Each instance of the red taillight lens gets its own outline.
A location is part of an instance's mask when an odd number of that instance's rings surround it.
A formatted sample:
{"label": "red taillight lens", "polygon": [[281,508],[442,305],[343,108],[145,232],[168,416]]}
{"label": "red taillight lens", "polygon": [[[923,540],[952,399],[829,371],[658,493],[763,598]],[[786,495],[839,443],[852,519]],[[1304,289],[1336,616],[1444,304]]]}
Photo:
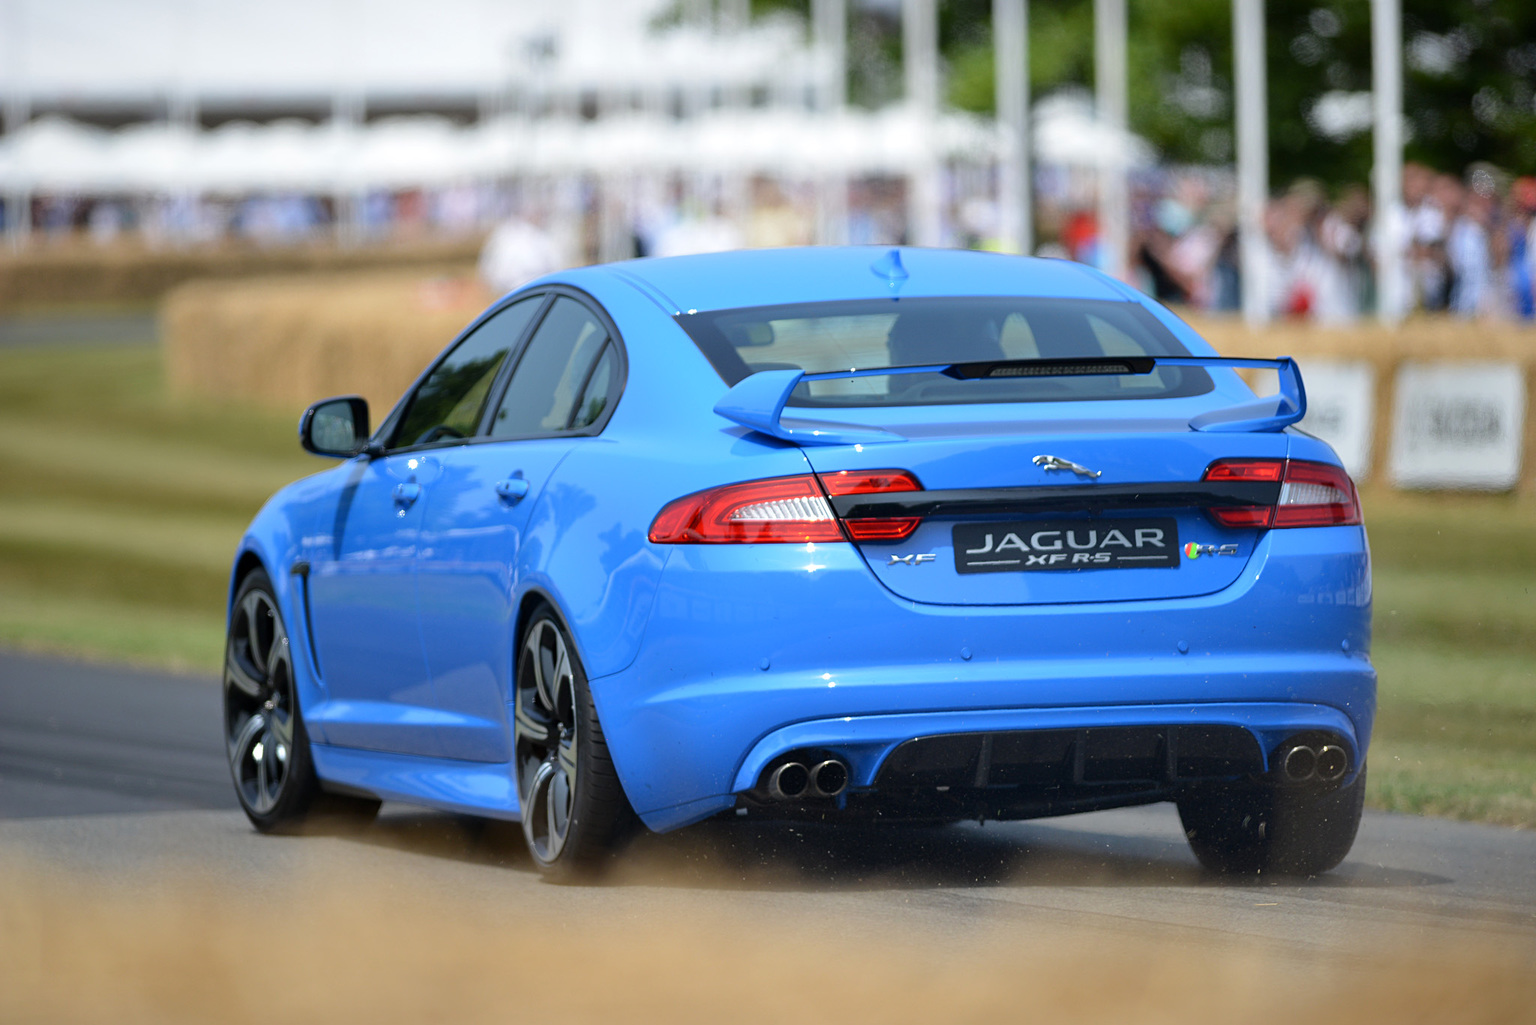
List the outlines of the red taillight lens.
{"label": "red taillight lens", "polygon": [[815,476],[808,474],[721,486],[680,498],[665,506],[655,518],[647,535],[652,543],[794,543],[843,541],[844,537],[837,520]]}
{"label": "red taillight lens", "polygon": [[[1214,481],[1257,482],[1283,481],[1285,461],[1278,459],[1226,459],[1214,462],[1207,468],[1203,479]],[[1209,514],[1220,526],[1231,528],[1265,529],[1272,525],[1273,506],[1222,507],[1209,509]]]}
{"label": "red taillight lens", "polygon": [[1293,460],[1288,463],[1274,522],[1275,527],[1353,525],[1363,522],[1357,493],[1352,481],[1342,468],[1327,464]]}
{"label": "red taillight lens", "polygon": [[1284,480],[1285,460],[1279,459],[1224,459],[1212,463],[1205,472],[1204,479],[1223,481],[1268,482]]}
{"label": "red taillight lens", "polygon": [[[821,475],[820,479],[828,494],[836,496],[878,493],[913,492],[922,490],[922,486],[910,472],[902,470],[875,470],[871,471],[844,471]],[[850,538],[855,541],[892,541],[905,539],[913,533],[921,521],[921,517],[895,517],[891,518],[856,518],[843,521]]]}
{"label": "red taillight lens", "polygon": [[913,474],[901,470],[845,471],[818,477],[811,474],[732,484],[699,492],[668,503],[653,520],[648,536],[652,543],[792,543],[905,539],[915,530],[921,518],[863,518],[839,522],[826,496],[923,490]]}
{"label": "red taillight lens", "polygon": [[909,492],[923,490],[920,484],[910,472],[902,470],[877,470],[873,471],[843,471],[820,475],[820,479],[828,494],[836,496],[885,492]]}
{"label": "red taillight lens", "polygon": [[1348,475],[1340,467],[1311,461],[1268,459],[1227,459],[1211,463],[1203,479],[1223,481],[1282,482],[1277,506],[1248,506],[1211,508],[1208,513],[1221,526],[1236,528],[1270,528],[1359,524],[1362,520],[1356,491]]}

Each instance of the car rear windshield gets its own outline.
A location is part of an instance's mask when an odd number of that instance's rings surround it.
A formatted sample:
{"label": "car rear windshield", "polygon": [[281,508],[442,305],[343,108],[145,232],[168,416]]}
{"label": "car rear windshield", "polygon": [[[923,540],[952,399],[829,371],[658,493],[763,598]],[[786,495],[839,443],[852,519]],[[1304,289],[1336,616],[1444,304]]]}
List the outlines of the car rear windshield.
{"label": "car rear windshield", "polygon": [[[676,319],[729,386],[762,370],[799,369],[811,373],[857,369],[1007,360],[1190,354],[1150,312],[1134,302],[1044,298],[969,297],[887,299],[784,305],[681,314]],[[791,396],[790,405],[817,407],[878,406],[1160,398],[1196,395],[1212,390],[1211,378],[1198,367],[1160,367],[1145,375],[1012,378],[957,381],[936,372],[803,382]]]}

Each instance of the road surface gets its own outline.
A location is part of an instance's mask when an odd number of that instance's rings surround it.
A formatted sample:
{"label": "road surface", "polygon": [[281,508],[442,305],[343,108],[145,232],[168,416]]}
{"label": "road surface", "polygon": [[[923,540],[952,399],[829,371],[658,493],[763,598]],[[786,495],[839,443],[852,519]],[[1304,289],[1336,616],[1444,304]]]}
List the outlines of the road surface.
{"label": "road surface", "polygon": [[369,828],[354,836],[265,837],[254,833],[234,804],[221,745],[217,683],[207,679],[0,653],[0,862],[28,861],[108,879],[190,870],[218,886],[281,877],[397,878],[484,906],[598,917],[750,906],[767,915],[833,915],[880,930],[898,924],[936,934],[973,930],[979,922],[1147,927],[1193,938],[1273,942],[1278,951],[1341,952],[1357,947],[1363,935],[1391,935],[1395,942],[1476,940],[1536,949],[1536,832],[1367,812],[1358,843],[1340,869],[1311,881],[1222,881],[1200,872],[1184,840],[1170,804],[1034,822],[959,826],[943,830],[845,830],[724,820],[635,843],[606,885],[573,888],[544,885],[522,853],[516,827],[390,805]]}

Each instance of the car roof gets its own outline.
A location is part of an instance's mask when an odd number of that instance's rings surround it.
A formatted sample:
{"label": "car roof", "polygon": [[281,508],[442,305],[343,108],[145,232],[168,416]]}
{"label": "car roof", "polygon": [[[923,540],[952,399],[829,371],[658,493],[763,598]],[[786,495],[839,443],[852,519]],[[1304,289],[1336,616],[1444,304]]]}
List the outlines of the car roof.
{"label": "car roof", "polygon": [[[849,246],[748,250],[627,261],[600,268],[642,290],[671,312],[729,309],[792,303],[899,297],[986,295],[1037,296],[1128,301],[1132,295],[1102,275],[1069,261],[971,251],[909,247]],[[894,251],[906,276],[890,273]]]}

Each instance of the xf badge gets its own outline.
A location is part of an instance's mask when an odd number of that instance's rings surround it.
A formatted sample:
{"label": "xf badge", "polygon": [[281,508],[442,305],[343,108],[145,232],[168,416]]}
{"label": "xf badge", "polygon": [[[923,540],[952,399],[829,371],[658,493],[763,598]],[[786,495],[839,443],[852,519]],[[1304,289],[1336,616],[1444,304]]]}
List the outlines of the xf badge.
{"label": "xf badge", "polygon": [[935,561],[936,555],[932,553],[915,554],[891,555],[887,566],[900,563],[914,566]]}

